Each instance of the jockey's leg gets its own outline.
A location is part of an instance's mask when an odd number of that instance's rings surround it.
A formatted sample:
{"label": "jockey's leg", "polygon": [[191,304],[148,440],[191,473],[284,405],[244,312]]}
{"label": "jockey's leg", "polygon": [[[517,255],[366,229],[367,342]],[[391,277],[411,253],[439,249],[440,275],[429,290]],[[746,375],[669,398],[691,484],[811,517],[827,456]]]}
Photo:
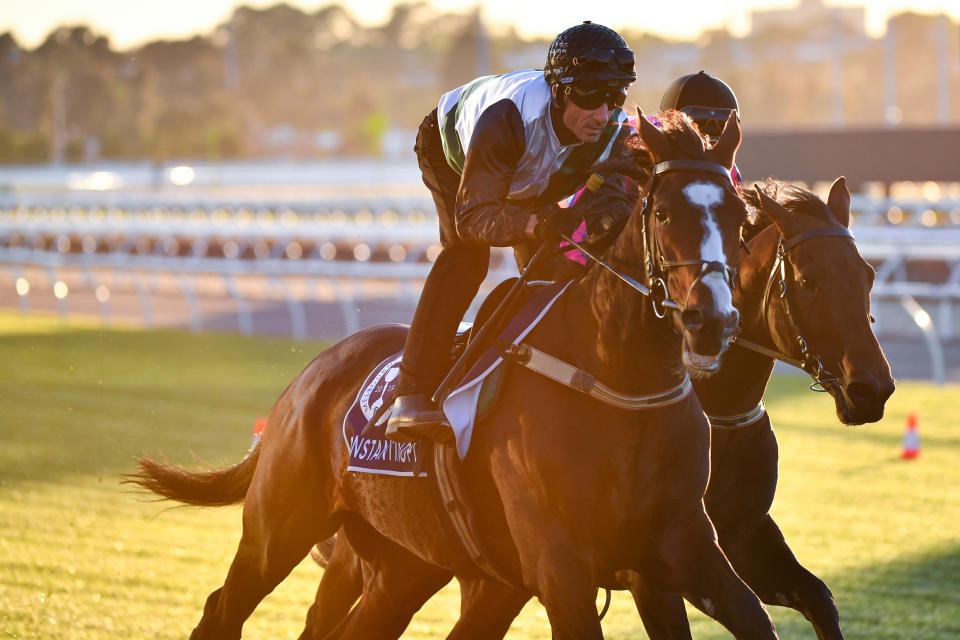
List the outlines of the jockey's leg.
{"label": "jockey's leg", "polygon": [[388,437],[397,440],[416,440],[424,437],[441,442],[453,440],[453,433],[443,413],[431,401],[430,397],[447,372],[456,331],[486,275],[489,263],[489,247],[461,243],[456,232],[454,214],[459,177],[447,164],[443,151],[435,111],[426,117],[420,128],[415,149],[425,185],[432,193],[438,212],[442,250],[426,279],[405,346],[397,394],[386,431]]}
{"label": "jockey's leg", "polygon": [[430,400],[430,396],[443,378],[450,363],[452,346],[457,328],[486,275],[489,261],[489,248],[485,246],[458,244],[442,250],[425,282],[404,348],[397,398],[387,426],[388,437],[396,434],[397,439],[416,439],[424,437],[440,441],[452,440],[452,432],[443,414]]}

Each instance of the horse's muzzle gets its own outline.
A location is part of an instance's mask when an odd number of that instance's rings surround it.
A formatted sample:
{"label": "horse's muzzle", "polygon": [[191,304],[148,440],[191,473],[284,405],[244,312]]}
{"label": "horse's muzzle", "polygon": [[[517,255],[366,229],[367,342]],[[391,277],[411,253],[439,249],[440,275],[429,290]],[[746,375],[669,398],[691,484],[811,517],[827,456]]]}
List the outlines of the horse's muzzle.
{"label": "horse's muzzle", "polygon": [[842,403],[838,397],[837,410],[838,416],[843,423],[852,425],[876,422],[882,419],[886,402],[895,389],[895,382],[888,376],[883,379],[859,376],[849,380],[842,388]]}
{"label": "horse's muzzle", "polygon": [[724,312],[701,305],[691,305],[684,309],[679,316],[688,347],[695,353],[704,356],[715,356],[721,353],[733,335],[739,321],[739,312],[732,306],[728,312]]}

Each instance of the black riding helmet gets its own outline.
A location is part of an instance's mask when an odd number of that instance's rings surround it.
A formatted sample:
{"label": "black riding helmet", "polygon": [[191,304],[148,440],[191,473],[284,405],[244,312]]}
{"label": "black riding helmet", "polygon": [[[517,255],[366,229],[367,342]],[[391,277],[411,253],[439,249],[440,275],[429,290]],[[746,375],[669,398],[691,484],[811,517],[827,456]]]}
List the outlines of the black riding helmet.
{"label": "black riding helmet", "polygon": [[683,76],[674,81],[667,89],[662,98],[659,110],[664,111],[673,109],[681,111],[690,116],[703,132],[712,137],[719,136],[730,113],[735,111],[739,114],[739,106],[735,94],[727,84],[701,70],[700,72]]}
{"label": "black riding helmet", "polygon": [[585,108],[596,108],[605,102],[613,106],[621,106],[626,95],[626,88],[636,79],[634,54],[619,34],[605,26],[587,21],[567,29],[557,36],[550,46],[544,71],[544,77],[550,85],[558,87],[558,97],[567,96],[576,104]]}

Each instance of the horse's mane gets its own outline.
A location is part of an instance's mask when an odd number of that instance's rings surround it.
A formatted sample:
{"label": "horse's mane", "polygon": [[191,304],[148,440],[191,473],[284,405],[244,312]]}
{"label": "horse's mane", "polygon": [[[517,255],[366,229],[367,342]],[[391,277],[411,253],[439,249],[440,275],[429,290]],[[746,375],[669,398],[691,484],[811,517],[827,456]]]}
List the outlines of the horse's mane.
{"label": "horse's mane", "polygon": [[[595,316],[606,320],[599,342],[599,350],[602,358],[608,358],[622,347],[622,336],[639,321],[639,306],[627,305],[624,313],[612,311],[623,298],[631,299],[636,293],[624,291],[613,278],[599,281],[592,303]],[[644,147],[640,135],[636,132],[627,137],[622,144],[616,146],[607,160],[594,166],[593,171],[603,176],[619,174],[629,177],[639,185],[645,184],[651,176],[654,165],[654,160],[650,151]],[[689,116],[679,111],[668,111],[657,115],[658,126],[669,142],[684,157],[695,160],[711,160],[709,143]],[[621,233],[632,233],[636,235],[632,244],[637,247],[643,245],[637,228],[628,228]],[[603,272],[594,264],[584,277],[599,277]],[[614,242],[603,254],[608,257],[616,250]],[[605,184],[602,188],[617,188]],[[639,188],[633,193],[639,196]]]}
{"label": "horse's mane", "polygon": [[[622,144],[616,145],[607,160],[592,167],[593,171],[602,175],[621,174],[631,178],[638,183],[643,183],[649,178],[654,164],[651,154],[643,145],[639,133],[635,132],[625,138]],[[657,115],[659,127],[671,143],[676,148],[686,157],[698,160],[707,160],[708,142],[699,131],[696,125],[687,114],[677,111],[668,111]]]}
{"label": "horse's mane", "polygon": [[[801,187],[774,179],[769,178],[758,185],[767,195],[775,200],[791,213],[795,215],[809,215],[829,223],[832,218],[828,207],[817,195]],[[752,214],[743,230],[743,238],[747,242],[765,229],[773,224],[773,220],[764,212],[760,204],[760,200],[753,188],[744,188],[742,196]]]}

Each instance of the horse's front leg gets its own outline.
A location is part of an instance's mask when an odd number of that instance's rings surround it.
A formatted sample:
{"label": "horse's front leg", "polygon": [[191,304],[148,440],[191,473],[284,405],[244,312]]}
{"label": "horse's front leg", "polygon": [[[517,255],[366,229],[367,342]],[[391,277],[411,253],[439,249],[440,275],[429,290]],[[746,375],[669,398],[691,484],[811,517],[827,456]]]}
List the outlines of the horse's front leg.
{"label": "horse's front leg", "polygon": [[619,584],[630,591],[647,634],[651,640],[692,640],[689,622],[683,600],[678,594],[665,592],[657,585],[650,584],[640,573],[633,571],[620,571],[615,575]]}
{"label": "horse's front leg", "polygon": [[540,555],[535,579],[536,585],[534,590],[545,608],[551,625],[554,640],[602,640],[603,636],[599,615],[596,606],[596,583],[589,568],[577,555],[578,550],[572,545],[552,544]]}
{"label": "horse's front leg", "polygon": [[327,564],[317,590],[314,602],[308,611],[305,628],[299,640],[311,640],[325,638],[348,614],[363,591],[363,576],[361,560],[343,534],[324,542],[329,542],[332,551],[326,560]]}
{"label": "horse's front leg", "polygon": [[493,640],[504,637],[513,621],[530,598],[530,594],[488,578],[460,580],[461,598],[461,615],[452,632],[447,636],[447,640],[471,640],[475,638],[483,638],[487,640]]}
{"label": "horse's front leg", "polygon": [[665,529],[660,545],[663,576],[650,575],[649,580],[658,580],[666,589],[679,592],[696,607],[725,626],[736,638],[769,640],[777,638],[772,621],[759,599],[736,574],[719,546],[711,523],[701,502],[684,517],[677,518]]}
{"label": "horse's front leg", "polygon": [[831,591],[820,579],[800,564],[788,546],[779,528],[770,516],[766,515],[757,526],[730,541],[725,535],[722,546],[736,571],[764,602],[768,604],[790,607],[802,613],[812,624],[819,640],[840,640],[844,637],[839,624],[839,614]]}

